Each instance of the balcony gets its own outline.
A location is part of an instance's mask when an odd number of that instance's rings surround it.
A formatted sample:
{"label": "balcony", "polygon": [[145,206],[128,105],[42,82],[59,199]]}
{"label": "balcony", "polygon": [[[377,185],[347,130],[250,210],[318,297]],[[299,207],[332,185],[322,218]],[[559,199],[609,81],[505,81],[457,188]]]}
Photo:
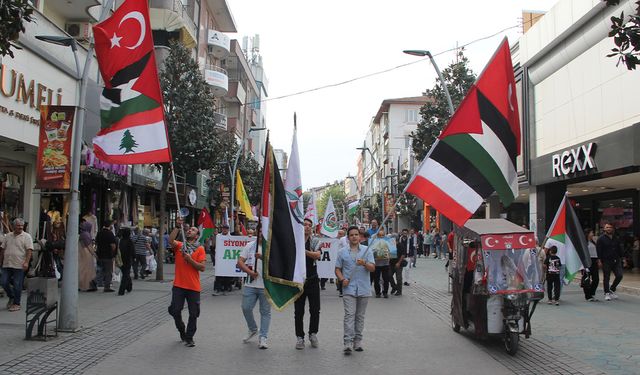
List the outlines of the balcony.
{"label": "balcony", "polygon": [[186,5],[180,0],[151,0],[149,12],[151,25],[152,30],[181,31],[181,41],[187,48],[191,48],[195,47],[197,38],[197,28],[193,16],[194,10],[193,6]]}
{"label": "balcony", "polygon": [[46,9],[44,12],[46,16],[50,17],[52,12],[58,17],[66,20],[83,21],[89,21],[90,18],[94,18],[95,10],[99,10],[101,7],[92,8],[101,3],[101,1],[95,0],[79,0],[75,1],[59,0],[48,0],[46,3]]}
{"label": "balcony", "polygon": [[215,129],[227,130],[227,118],[226,114],[215,112],[214,113]]}
{"label": "balcony", "polygon": [[229,88],[228,93],[225,97],[225,100],[242,104],[246,104],[246,98],[247,96],[246,91],[243,86],[239,81],[231,81],[229,84]]}
{"label": "balcony", "polygon": [[228,56],[230,52],[231,45],[230,38],[225,34],[216,30],[208,29],[208,37],[207,41],[209,54],[210,54],[217,58],[224,58]]}
{"label": "balcony", "polygon": [[214,65],[206,65],[204,71],[204,79],[211,87],[212,92],[214,96],[219,97],[225,96],[228,92],[229,86],[227,71],[223,69]]}

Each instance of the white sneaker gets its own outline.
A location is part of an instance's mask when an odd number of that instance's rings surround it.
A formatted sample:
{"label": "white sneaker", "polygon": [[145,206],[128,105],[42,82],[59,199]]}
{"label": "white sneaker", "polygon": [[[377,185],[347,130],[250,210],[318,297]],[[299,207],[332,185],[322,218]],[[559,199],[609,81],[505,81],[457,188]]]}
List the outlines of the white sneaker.
{"label": "white sneaker", "polygon": [[267,338],[265,337],[260,337],[259,340],[259,346],[258,344],[259,349],[268,349]]}
{"label": "white sneaker", "polygon": [[316,334],[314,333],[310,334],[309,335],[309,340],[313,348],[318,348],[319,346],[319,342]]}
{"label": "white sneaker", "polygon": [[618,299],[618,295],[614,292],[610,292],[610,295],[612,299]]}
{"label": "white sneaker", "polygon": [[305,347],[304,338],[302,337],[297,337],[297,339],[295,347],[298,350],[303,350]]}
{"label": "white sneaker", "polygon": [[256,330],[254,331],[249,331],[247,335],[243,340],[244,343],[246,343],[250,341],[257,333],[258,331]]}
{"label": "white sneaker", "polygon": [[609,293],[605,293],[605,298],[603,298],[607,301],[611,301],[612,297],[611,299],[611,294]]}

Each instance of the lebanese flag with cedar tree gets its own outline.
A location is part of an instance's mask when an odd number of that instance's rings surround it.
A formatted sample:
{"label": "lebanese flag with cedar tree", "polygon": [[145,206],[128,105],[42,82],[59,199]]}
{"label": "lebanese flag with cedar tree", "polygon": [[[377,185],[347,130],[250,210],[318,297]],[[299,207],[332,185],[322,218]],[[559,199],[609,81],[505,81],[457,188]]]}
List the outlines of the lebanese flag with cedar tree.
{"label": "lebanese flag with cedar tree", "polygon": [[95,154],[100,160],[115,164],[144,164],[170,162],[171,156],[166,125],[164,117],[163,103],[156,65],[153,40],[150,24],[148,4],[146,0],[126,0],[114,13],[111,17],[93,27],[97,60],[105,86],[100,100],[101,112],[101,129],[93,140]]}

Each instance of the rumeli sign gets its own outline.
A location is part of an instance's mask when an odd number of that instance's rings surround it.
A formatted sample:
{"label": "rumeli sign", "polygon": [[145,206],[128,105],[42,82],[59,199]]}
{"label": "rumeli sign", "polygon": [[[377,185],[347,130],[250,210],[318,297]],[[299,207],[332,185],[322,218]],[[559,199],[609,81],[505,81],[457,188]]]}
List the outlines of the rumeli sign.
{"label": "rumeli sign", "polygon": [[41,105],[41,111],[38,154],[37,158],[38,162],[36,173],[36,189],[55,189],[66,190],[70,189],[71,161],[71,143],[73,131],[72,126],[75,113],[75,106],[55,106]]}

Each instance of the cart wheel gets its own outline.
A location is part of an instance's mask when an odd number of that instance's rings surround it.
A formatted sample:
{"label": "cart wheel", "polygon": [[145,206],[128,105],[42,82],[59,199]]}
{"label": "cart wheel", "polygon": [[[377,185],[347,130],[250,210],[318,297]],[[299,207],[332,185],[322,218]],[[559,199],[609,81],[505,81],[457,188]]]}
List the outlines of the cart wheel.
{"label": "cart wheel", "polygon": [[459,333],[460,331],[461,326],[455,322],[453,315],[452,313],[451,318],[451,326],[454,332]]}
{"label": "cart wheel", "polygon": [[519,334],[516,332],[511,332],[507,330],[508,331],[505,331],[504,341],[506,352],[512,356],[516,354],[518,350],[519,342]]}

